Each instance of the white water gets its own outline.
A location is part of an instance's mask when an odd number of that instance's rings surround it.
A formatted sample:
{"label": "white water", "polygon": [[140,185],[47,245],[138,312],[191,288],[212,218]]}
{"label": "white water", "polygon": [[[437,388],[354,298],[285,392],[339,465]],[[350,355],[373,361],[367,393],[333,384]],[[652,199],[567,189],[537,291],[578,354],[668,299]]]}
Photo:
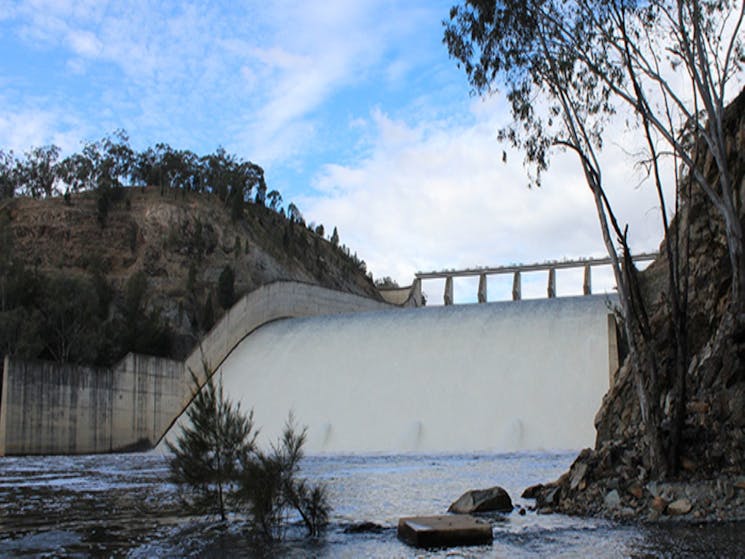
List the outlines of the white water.
{"label": "white water", "polygon": [[594,444],[593,418],[608,387],[608,308],[605,296],[592,296],[390,311],[285,320],[266,325],[245,339],[226,360],[220,370],[226,394],[247,409],[253,408],[264,442],[276,440],[291,409],[300,424],[308,426],[308,453],[379,452],[383,453],[426,452],[503,451],[580,448]]}

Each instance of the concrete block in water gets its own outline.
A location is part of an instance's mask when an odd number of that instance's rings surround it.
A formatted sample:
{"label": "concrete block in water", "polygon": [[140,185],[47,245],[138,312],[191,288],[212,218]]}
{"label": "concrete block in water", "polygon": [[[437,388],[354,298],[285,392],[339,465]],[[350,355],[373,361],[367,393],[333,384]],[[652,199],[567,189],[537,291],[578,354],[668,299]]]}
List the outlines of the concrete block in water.
{"label": "concrete block in water", "polygon": [[404,517],[399,519],[397,535],[399,539],[411,546],[423,548],[448,547],[491,544],[493,540],[492,528],[488,521],[468,515],[440,515],[438,516]]}

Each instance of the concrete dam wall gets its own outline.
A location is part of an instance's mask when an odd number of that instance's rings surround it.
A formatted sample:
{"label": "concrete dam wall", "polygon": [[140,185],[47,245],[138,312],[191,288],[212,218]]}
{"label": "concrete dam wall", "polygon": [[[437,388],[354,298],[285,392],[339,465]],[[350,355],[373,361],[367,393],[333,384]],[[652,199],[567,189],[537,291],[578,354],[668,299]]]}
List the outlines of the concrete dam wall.
{"label": "concrete dam wall", "polygon": [[291,410],[300,424],[308,426],[308,452],[442,452],[571,449],[594,445],[593,418],[609,385],[609,373],[617,367],[615,324],[610,319],[606,295],[417,309],[401,309],[278,321],[264,326],[240,343],[218,369],[226,392],[245,409],[252,409],[264,443],[276,440]]}
{"label": "concrete dam wall", "polygon": [[390,308],[387,304],[367,298],[298,282],[275,282],[261,287],[245,296],[230,309],[183,362],[131,354],[110,369],[37,361],[25,361],[6,357],[0,385],[0,455],[39,454],[80,454],[153,448],[190,403],[193,389],[191,371],[203,378],[204,365],[214,371],[244,338],[263,325],[279,319]]}
{"label": "concrete dam wall", "polygon": [[239,300],[184,362],[130,354],[115,367],[106,369],[5,359],[0,400],[0,454],[73,454],[150,448],[168,431],[171,438],[181,429],[176,421],[190,402],[192,390],[191,370],[201,375],[203,361],[223,379],[226,393],[246,409],[253,408],[264,439],[275,439],[291,411],[309,430],[309,452],[441,452],[569,448],[591,445],[594,439],[593,418],[616,365],[615,327],[610,327],[606,297],[594,296],[404,310],[368,299],[305,284],[280,282],[263,287]]}
{"label": "concrete dam wall", "polygon": [[39,361],[23,361],[6,357],[0,414],[0,454],[75,454],[143,450],[151,448],[171,425],[182,404],[184,378],[182,362],[130,353],[113,368],[103,368]]}

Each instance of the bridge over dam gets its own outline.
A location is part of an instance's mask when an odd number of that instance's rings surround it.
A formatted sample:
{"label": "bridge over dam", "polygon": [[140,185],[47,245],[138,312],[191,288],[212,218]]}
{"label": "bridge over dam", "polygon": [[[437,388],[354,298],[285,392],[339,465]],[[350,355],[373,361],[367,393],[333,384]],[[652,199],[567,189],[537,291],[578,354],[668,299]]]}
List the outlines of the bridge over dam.
{"label": "bridge over dam", "polygon": [[202,376],[202,362],[222,380],[226,393],[244,409],[254,409],[263,440],[274,441],[292,410],[299,424],[308,426],[308,452],[448,452],[578,448],[594,442],[593,418],[618,363],[615,323],[611,310],[615,295],[591,295],[408,309],[307,284],[279,281],[247,295],[230,310],[184,362],[129,354],[116,368],[104,369],[6,359],[0,403],[0,454],[71,454],[152,448],[166,436],[172,439],[180,429],[178,420],[192,398],[191,370]]}
{"label": "bridge over dam", "polygon": [[[557,298],[557,285],[556,274],[558,270],[583,269],[582,295],[592,295],[592,269],[610,265],[612,261],[609,256],[602,258],[588,258],[527,264],[515,264],[497,267],[486,267],[457,270],[449,270],[425,272],[416,272],[413,284],[402,288],[395,287],[381,289],[382,295],[391,303],[404,307],[419,306],[423,303],[422,281],[427,280],[444,280],[443,305],[454,305],[454,280],[458,278],[469,278],[478,277],[477,303],[486,303],[488,299],[487,281],[489,277],[512,275],[512,286],[511,297],[514,302],[522,299],[522,279],[524,275],[545,272],[547,281],[546,298]],[[655,253],[641,253],[632,257],[635,263],[652,261],[659,255]]]}

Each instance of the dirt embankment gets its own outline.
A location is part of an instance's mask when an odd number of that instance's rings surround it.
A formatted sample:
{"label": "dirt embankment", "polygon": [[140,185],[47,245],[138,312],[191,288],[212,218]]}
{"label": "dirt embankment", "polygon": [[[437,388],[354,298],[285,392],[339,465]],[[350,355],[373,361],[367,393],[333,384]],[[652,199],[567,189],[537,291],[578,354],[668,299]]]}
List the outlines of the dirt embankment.
{"label": "dirt embankment", "polygon": [[[322,235],[301,223],[293,223],[283,215],[261,205],[247,204],[241,218],[232,220],[230,211],[216,196],[175,191],[160,192],[157,188],[126,188],[119,190],[102,221],[94,193],[83,193],[66,200],[61,197],[39,200],[20,198],[4,201],[0,209],[4,261],[23,268],[24,274],[85,279],[101,278],[111,292],[103,313],[105,322],[118,314],[126,315],[128,288],[133,277],[144,278],[144,299],[140,312],[156,312],[159,324],[168,332],[168,356],[181,358],[223,313],[225,304],[264,284],[279,280],[297,280],[374,298],[380,297],[364,266],[344,248],[333,244]],[[20,349],[34,357],[50,358],[44,348]],[[225,275],[227,269],[234,276],[231,282]],[[3,308],[3,312],[14,312],[19,309]]]}

